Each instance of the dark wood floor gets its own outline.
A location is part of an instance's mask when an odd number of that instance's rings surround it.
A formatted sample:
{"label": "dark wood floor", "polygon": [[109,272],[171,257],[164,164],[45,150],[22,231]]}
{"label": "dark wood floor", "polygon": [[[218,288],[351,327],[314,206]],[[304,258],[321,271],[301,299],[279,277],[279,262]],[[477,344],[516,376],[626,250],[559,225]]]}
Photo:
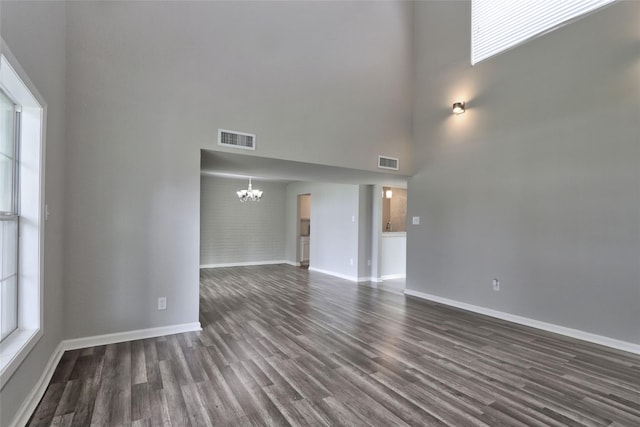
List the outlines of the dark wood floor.
{"label": "dark wood floor", "polygon": [[201,274],[201,333],[189,333],[65,352],[44,397],[33,416],[30,425],[196,426],[215,425],[338,425],[357,426],[442,425],[460,426],[473,425],[533,425],[640,426],[640,356],[634,355],[359,285],[289,266],[264,266],[203,270]]}

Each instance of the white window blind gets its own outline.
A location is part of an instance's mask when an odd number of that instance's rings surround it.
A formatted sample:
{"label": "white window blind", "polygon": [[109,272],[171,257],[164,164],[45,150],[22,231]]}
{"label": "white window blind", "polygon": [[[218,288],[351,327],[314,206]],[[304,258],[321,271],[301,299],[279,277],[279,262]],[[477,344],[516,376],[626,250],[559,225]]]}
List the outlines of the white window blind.
{"label": "white window blind", "polygon": [[471,61],[472,65],[504,51],[535,37],[556,28],[569,21],[611,3],[616,0],[472,0],[472,22]]}

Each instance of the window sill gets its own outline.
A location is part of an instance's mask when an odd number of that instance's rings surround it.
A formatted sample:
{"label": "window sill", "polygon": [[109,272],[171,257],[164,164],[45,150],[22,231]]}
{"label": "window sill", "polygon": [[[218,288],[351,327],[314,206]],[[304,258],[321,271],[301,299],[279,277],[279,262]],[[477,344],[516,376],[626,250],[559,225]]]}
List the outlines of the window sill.
{"label": "window sill", "polygon": [[31,330],[19,329],[6,338],[0,345],[0,390],[2,389],[39,340],[42,335],[41,329],[33,329]]}

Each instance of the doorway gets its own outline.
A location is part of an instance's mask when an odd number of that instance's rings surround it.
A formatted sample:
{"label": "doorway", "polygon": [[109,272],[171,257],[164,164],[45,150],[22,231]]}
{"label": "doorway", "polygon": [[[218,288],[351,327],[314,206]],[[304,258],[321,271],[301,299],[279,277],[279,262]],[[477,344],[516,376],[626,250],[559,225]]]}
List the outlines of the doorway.
{"label": "doorway", "polygon": [[382,233],[397,232],[406,232],[407,210],[407,190],[403,188],[389,187],[383,187],[382,200],[383,213],[382,214]]}
{"label": "doorway", "polygon": [[311,194],[302,194],[298,196],[298,245],[299,248],[298,253],[298,262],[302,268],[308,268],[310,263],[310,248],[311,212]]}
{"label": "doorway", "polygon": [[382,221],[376,225],[380,233],[380,269],[379,273],[384,285],[379,286],[391,291],[404,291],[406,272],[406,251],[407,195],[406,188],[383,186],[380,196],[382,208],[381,217]]}

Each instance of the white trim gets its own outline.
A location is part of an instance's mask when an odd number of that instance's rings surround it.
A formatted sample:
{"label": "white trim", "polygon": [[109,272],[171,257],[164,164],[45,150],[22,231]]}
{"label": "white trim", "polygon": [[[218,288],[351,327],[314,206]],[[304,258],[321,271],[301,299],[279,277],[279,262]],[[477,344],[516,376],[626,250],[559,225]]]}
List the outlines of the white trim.
{"label": "white trim", "polygon": [[360,277],[350,276],[343,274],[334,272],[327,270],[320,269],[313,267],[309,267],[309,271],[312,271],[320,273],[329,275],[343,279],[358,283],[366,282],[379,283],[383,282],[382,278],[368,277]]}
{"label": "white trim", "polygon": [[282,263],[296,267],[300,267],[301,265],[301,263],[299,262],[285,261]]}
{"label": "white trim", "polygon": [[578,330],[532,319],[495,310],[469,304],[409,289],[405,289],[404,294],[454,307],[500,319],[546,331],[601,345],[637,354],[640,354],[640,345]]}
{"label": "white trim", "polygon": [[65,351],[96,346],[130,341],[135,340],[143,339],[194,331],[201,331],[202,329],[199,322],[195,322],[152,328],[135,330],[109,334],[79,338],[71,339],[63,341]]}
{"label": "white trim", "polygon": [[384,282],[382,278],[368,277],[360,277],[359,279],[358,277],[358,282],[365,282],[380,283]]}
{"label": "white trim", "polygon": [[264,261],[239,262],[229,263],[207,264],[200,265],[200,269],[211,268],[231,267],[248,266],[266,265],[285,264],[292,264],[288,261],[284,260],[268,260]]}
{"label": "white trim", "polygon": [[345,275],[340,273],[334,272],[327,270],[320,269],[313,267],[309,266],[309,271],[312,271],[332,276],[347,280],[354,282],[358,282],[359,281],[358,277]]}
{"label": "white trim", "polygon": [[201,326],[198,322],[145,329],[135,330],[111,334],[64,340],[59,343],[49,360],[41,376],[34,386],[32,390],[23,402],[9,426],[12,427],[25,426],[32,415],[45,392],[60,360],[65,351],[83,348],[162,336],[202,330]]}
{"label": "white trim", "polygon": [[[0,348],[0,389],[3,387],[42,336],[44,309],[43,299],[44,291],[44,230],[46,135],[47,105],[36,88],[2,39],[0,39],[0,85],[21,109],[19,161],[21,207],[19,227],[18,282],[18,330],[8,337]],[[28,276],[19,272],[29,271]]]}
{"label": "white trim", "polygon": [[42,328],[32,330],[18,329],[8,336],[0,345],[0,391],[15,372],[43,335]]}
{"label": "white trim", "polygon": [[406,278],[406,274],[404,273],[398,273],[400,274],[383,275],[382,278],[383,281],[386,280],[402,279]]}
{"label": "white trim", "polygon": [[[31,94],[32,100],[22,104],[31,108],[46,107],[46,102],[17,60],[6,44],[3,39],[0,38],[0,54],[5,57],[6,62],[9,67],[9,71],[5,68],[0,68],[0,72],[3,76],[6,76],[5,72],[10,72],[18,76],[24,86],[22,89],[14,88],[18,91],[11,94],[12,96],[19,97],[23,99],[28,98]],[[25,88],[27,92],[24,91]]]}
{"label": "white trim", "polygon": [[25,426],[42,398],[43,397],[51,379],[60,360],[65,351],[63,342],[60,342],[51,356],[42,374],[37,382],[16,413],[13,420],[9,425],[11,427]]}

